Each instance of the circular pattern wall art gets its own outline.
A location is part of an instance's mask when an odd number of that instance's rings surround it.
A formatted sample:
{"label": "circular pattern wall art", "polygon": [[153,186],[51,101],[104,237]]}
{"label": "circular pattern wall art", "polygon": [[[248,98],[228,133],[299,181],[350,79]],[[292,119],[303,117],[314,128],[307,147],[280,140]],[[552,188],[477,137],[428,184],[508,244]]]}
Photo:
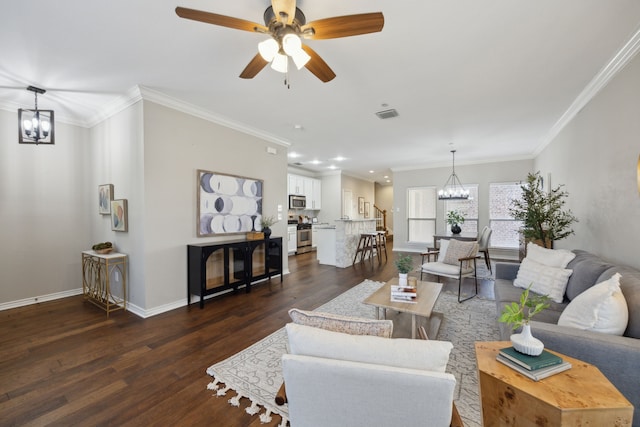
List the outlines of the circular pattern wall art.
{"label": "circular pattern wall art", "polygon": [[261,230],[260,223],[262,212],[263,181],[256,179],[200,170],[198,170],[198,223],[197,228],[198,236],[208,236],[235,233],[243,233]]}

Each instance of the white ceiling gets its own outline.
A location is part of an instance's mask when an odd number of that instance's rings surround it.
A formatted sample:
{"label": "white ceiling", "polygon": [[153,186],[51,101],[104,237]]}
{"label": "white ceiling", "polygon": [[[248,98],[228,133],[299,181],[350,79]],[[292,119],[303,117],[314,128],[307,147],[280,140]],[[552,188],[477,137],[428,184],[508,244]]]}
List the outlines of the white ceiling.
{"label": "white ceiling", "polygon": [[[136,87],[148,88],[155,97],[173,100],[281,144],[303,156],[296,160],[312,171],[326,171],[331,164],[351,174],[378,181],[392,170],[451,165],[450,148],[457,148],[456,165],[504,159],[531,158],[604,81],[621,61],[614,56],[620,51],[631,57],[640,45],[640,0],[417,0],[395,1],[369,0],[297,0],[308,22],[327,17],[382,11],[386,22],[380,33],[338,39],[306,41],[338,75],[332,82],[322,83],[305,69],[290,73],[290,90],[283,85],[284,75],[265,67],[252,81],[237,77],[257,51],[257,44],[266,36],[178,18],[174,8],[179,5],[262,23],[263,12],[271,3],[267,0],[114,0],[97,2],[82,0],[24,0],[4,2],[0,19],[0,108],[12,109],[33,107],[33,94],[23,89],[30,84],[49,90],[39,98],[39,108],[55,109],[57,119],[87,127],[96,123]],[[394,107],[400,116],[382,121],[374,113]],[[314,167],[307,162],[317,159],[324,162]],[[347,158],[341,162],[330,161],[338,155]]]}

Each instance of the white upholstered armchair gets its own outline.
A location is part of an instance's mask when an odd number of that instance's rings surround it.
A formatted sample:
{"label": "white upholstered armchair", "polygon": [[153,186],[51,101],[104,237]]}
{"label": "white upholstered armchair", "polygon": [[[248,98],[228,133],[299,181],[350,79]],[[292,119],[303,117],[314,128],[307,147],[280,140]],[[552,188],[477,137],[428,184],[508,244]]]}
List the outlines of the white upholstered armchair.
{"label": "white upholstered armchair", "polygon": [[454,376],[445,371],[452,346],[450,342],[384,338],[371,336],[356,336],[291,323],[287,325],[290,353],[283,356],[282,363],[291,427],[320,426],[324,427],[413,426],[449,427],[463,425],[452,402],[456,381]]}
{"label": "white upholstered armchair", "polygon": [[[472,298],[477,295],[478,289],[476,270],[477,253],[478,253],[478,242],[466,242],[453,239],[451,240],[441,240],[440,250],[432,250],[422,253],[421,281],[425,273],[436,275],[439,279],[441,276],[458,279],[458,302],[462,302]],[[465,298],[461,298],[461,288],[462,280],[467,277],[473,277],[475,281],[475,293]]]}

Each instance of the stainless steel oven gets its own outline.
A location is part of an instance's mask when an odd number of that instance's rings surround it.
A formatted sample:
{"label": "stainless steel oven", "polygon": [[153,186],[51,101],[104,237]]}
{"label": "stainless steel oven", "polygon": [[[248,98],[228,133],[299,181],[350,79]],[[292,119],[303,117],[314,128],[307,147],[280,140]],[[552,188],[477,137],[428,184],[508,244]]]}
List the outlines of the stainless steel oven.
{"label": "stainless steel oven", "polygon": [[311,224],[298,224],[297,229],[297,248],[296,252],[297,254],[309,252],[312,250],[312,228]]}

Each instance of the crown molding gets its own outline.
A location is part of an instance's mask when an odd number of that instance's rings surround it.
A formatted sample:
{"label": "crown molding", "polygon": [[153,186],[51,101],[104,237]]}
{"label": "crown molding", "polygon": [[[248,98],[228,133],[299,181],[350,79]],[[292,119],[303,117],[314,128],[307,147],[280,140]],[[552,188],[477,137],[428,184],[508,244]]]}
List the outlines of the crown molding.
{"label": "crown molding", "polygon": [[[487,158],[475,161],[467,161],[463,162],[456,160],[455,164],[456,167],[461,166],[484,165],[483,164],[508,162],[528,160],[532,160],[536,157],[532,154],[530,155],[515,156],[494,158]],[[411,166],[395,167],[389,168],[393,172],[401,172],[429,169],[442,168],[452,168],[452,163],[450,160],[441,162]]]}
{"label": "crown molding", "polygon": [[635,57],[640,50],[640,27],[629,40],[595,76],[591,81],[579,95],[541,141],[538,147],[534,152],[534,157],[537,157],[560,133],[586,105]]}
{"label": "crown molding", "polygon": [[220,125],[261,139],[287,148],[291,146],[290,142],[241,122],[235,121],[202,108],[143,86],[139,86],[142,99],[179,111]]}

